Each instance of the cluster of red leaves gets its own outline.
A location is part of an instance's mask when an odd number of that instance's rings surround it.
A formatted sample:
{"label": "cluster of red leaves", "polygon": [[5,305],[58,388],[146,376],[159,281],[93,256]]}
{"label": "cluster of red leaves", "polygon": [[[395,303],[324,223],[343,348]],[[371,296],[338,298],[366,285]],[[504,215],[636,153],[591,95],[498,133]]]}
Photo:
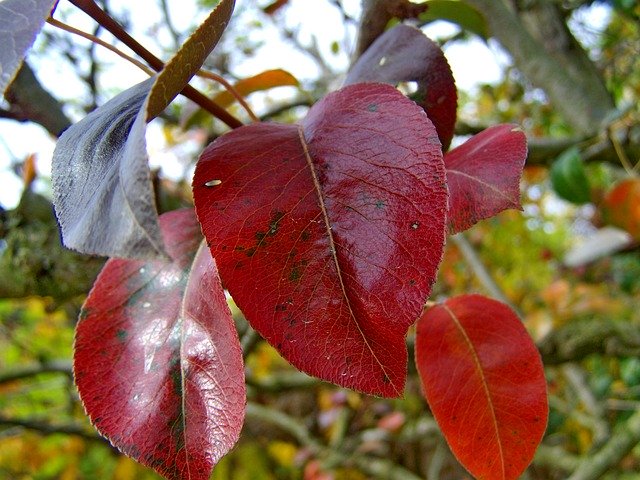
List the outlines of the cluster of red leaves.
{"label": "cluster of red leaves", "polygon": [[[422,313],[440,264],[447,232],[456,233],[506,208],[519,208],[519,180],[526,155],[525,135],[514,125],[501,125],[488,129],[447,153],[456,117],[456,91],[451,73],[440,49],[417,30],[401,25],[385,33],[353,67],[345,86],[316,103],[299,125],[259,123],[238,128],[217,139],[201,155],[192,184],[198,223],[190,210],[167,213],[159,219],[167,258],[153,261],[111,259],[105,267],[83,307],[75,345],[75,374],[81,397],[95,426],[120,449],[168,478],[206,479],[216,462],[236,443],[244,417],[245,391],[241,351],[220,278],[252,326],[296,368],[334,384],[385,397],[402,397],[407,370],[406,333],[418,318],[416,360],[429,404],[455,454],[471,473],[481,478],[514,479],[527,467],[545,429],[547,408],[544,377],[539,355],[516,315],[499,302],[478,296],[457,297]],[[417,103],[397,91],[396,83],[418,81]],[[200,247],[200,227],[209,248]]]}

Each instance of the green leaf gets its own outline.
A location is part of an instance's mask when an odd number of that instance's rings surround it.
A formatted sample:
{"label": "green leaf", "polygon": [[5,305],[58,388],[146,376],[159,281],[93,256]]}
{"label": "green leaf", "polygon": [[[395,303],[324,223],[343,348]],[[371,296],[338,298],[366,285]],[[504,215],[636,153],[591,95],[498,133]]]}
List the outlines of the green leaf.
{"label": "green leaf", "polygon": [[0,50],[0,94],[4,94],[5,90],[13,80],[25,56],[45,22],[57,0],[5,0],[0,3]]}
{"label": "green leaf", "polygon": [[578,148],[572,147],[561,154],[554,163],[550,172],[551,180],[553,189],[561,198],[578,205],[586,203],[591,200],[591,188],[585,170],[584,164]]}
{"label": "green leaf", "polygon": [[486,40],[489,36],[488,26],[485,18],[476,8],[464,2],[456,0],[431,0],[426,2],[429,8],[423,13],[419,15],[419,20],[426,22],[430,22],[438,20],[444,20],[455,24],[459,26],[463,29],[476,34]]}

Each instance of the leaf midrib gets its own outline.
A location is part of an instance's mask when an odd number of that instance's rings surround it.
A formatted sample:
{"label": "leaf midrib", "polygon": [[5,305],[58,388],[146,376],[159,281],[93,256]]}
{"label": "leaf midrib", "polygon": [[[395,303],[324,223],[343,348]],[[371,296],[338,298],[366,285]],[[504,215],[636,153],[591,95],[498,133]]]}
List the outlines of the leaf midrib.
{"label": "leaf midrib", "polygon": [[298,133],[304,156],[310,171],[324,222],[331,252],[336,271],[344,299],[348,307],[350,315],[358,330],[366,346],[369,350],[371,354],[380,367],[383,373],[389,380],[396,394],[400,395],[401,393],[396,386],[391,377],[387,372],[383,364],[378,358],[364,333],[352,308],[345,283],[342,277],[342,272],[339,263],[334,239],[327,209],[325,205],[320,182],[316,173],[313,161],[308,148],[308,144],[305,138],[302,125],[297,125]]}
{"label": "leaf midrib", "polygon": [[442,304],[442,306],[449,315],[462,336],[473,358],[473,362],[480,377],[483,388],[491,414],[492,419],[497,441],[501,466],[502,478],[506,478],[505,463],[504,452],[500,435],[497,418],[492,398],[479,356],[475,348],[460,321],[455,314],[446,304]]}
{"label": "leaf midrib", "polygon": [[477,177],[475,177],[459,170],[451,169],[447,169],[447,173],[457,174],[467,178],[493,191],[499,196],[503,198],[511,204],[517,207],[518,203],[514,201],[507,195],[493,185],[484,181]]}

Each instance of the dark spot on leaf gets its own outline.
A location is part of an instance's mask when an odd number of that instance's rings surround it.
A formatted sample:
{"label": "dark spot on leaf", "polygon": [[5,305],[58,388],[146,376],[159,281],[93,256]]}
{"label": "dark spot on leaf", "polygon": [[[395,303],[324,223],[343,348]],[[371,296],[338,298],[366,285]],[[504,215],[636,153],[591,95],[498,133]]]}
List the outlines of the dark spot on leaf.
{"label": "dark spot on leaf", "polygon": [[256,247],[253,247],[246,250],[245,253],[247,257],[252,257],[256,252]]}
{"label": "dark spot on leaf", "polygon": [[297,282],[301,277],[302,273],[300,269],[297,265],[294,265],[291,271],[289,276],[289,280],[293,282]]}
{"label": "dark spot on leaf", "polygon": [[417,283],[415,279],[410,279],[409,281],[409,285],[413,286],[417,284],[415,283]]}
{"label": "dark spot on leaf", "polygon": [[382,200],[378,200],[377,202],[376,200],[375,207],[378,209],[383,209],[386,205],[384,201]]}
{"label": "dark spot on leaf", "polygon": [[275,308],[275,311],[278,312],[282,312],[286,311],[287,307],[287,305],[285,304],[277,304]]}
{"label": "dark spot on leaf", "polygon": [[311,237],[311,233],[307,230],[303,230],[303,231],[301,234],[301,240],[304,241],[308,241]]}
{"label": "dark spot on leaf", "polygon": [[376,104],[370,104],[367,106],[367,110],[371,112],[376,112],[378,107]]}
{"label": "dark spot on leaf", "polygon": [[288,299],[287,297],[286,303],[290,305],[293,304],[293,299],[289,297]]}
{"label": "dark spot on leaf", "polygon": [[390,383],[390,378],[385,374],[383,374],[383,383],[388,384]]}
{"label": "dark spot on leaf", "polygon": [[255,233],[255,238],[258,243],[259,246],[262,241],[263,241],[267,234],[264,232],[259,231]]}
{"label": "dark spot on leaf", "polygon": [[240,261],[239,261],[237,262],[236,263],[234,269],[240,269],[244,266],[244,262]]}
{"label": "dark spot on leaf", "polygon": [[234,249],[234,251],[243,251],[244,249],[244,247],[242,246],[236,246]]}
{"label": "dark spot on leaf", "polygon": [[285,340],[289,341],[293,340],[294,337],[292,333],[288,332],[286,332],[285,335]]}
{"label": "dark spot on leaf", "polygon": [[273,214],[272,218],[269,224],[269,228],[268,232],[267,232],[269,236],[274,236],[277,232],[279,227],[279,223],[282,218],[284,217],[285,213],[276,210]]}
{"label": "dark spot on leaf", "polygon": [[280,350],[282,349],[282,342],[278,342],[276,346],[277,349]]}
{"label": "dark spot on leaf", "polygon": [[120,342],[125,342],[128,336],[128,332],[127,331],[122,329],[118,329],[116,333],[116,336]]}

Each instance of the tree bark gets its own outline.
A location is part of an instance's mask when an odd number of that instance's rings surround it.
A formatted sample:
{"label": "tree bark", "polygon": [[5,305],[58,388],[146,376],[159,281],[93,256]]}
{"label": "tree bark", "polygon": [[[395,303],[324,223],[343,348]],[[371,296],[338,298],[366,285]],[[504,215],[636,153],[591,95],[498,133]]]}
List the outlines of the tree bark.
{"label": "tree bark", "polygon": [[70,126],[71,122],[63,111],[61,105],[40,83],[32,70],[26,62],[24,62],[14,80],[6,91],[5,96],[10,105],[10,109],[5,116],[20,121],[30,121],[40,124],[53,136],[58,137],[64,130]]}
{"label": "tree bark", "polygon": [[[509,51],[516,66],[532,84],[544,90],[552,103],[579,135],[592,135],[601,129],[602,123],[614,108],[613,100],[604,87],[603,82],[593,65],[588,66],[591,62],[565,26],[558,27],[558,11],[546,2],[539,2],[542,6],[520,16],[507,4],[507,0],[466,0],[485,15],[492,35]],[[526,26],[536,31],[535,37]]]}

